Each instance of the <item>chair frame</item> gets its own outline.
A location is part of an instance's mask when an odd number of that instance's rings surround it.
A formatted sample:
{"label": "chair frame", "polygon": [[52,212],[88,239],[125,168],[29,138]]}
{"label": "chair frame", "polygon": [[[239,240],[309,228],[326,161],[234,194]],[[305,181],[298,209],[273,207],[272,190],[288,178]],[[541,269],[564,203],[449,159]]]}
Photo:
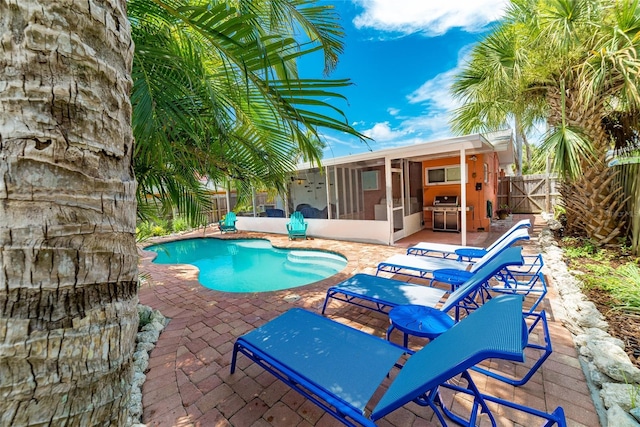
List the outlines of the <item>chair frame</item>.
{"label": "chair frame", "polygon": [[[237,355],[241,353],[294,389],[347,426],[361,425],[374,427],[376,421],[412,401],[422,406],[429,406],[435,413],[442,425],[447,425],[446,417],[461,425],[475,426],[478,413],[486,413],[492,425],[498,425],[487,402],[506,406],[546,420],[545,426],[566,426],[564,412],[560,406],[550,414],[538,410],[481,393],[467,370],[488,357],[523,362],[524,356],[520,344],[527,329],[518,325],[522,304],[522,297],[518,295],[504,295],[492,300],[455,326],[445,332],[433,343],[409,357],[401,367],[393,358],[406,350],[390,342],[305,310],[297,308],[287,312],[263,326],[238,338],[234,345],[230,370],[233,375],[237,364]],[[314,363],[302,364],[300,359],[306,357],[295,352],[290,356],[281,344],[286,341],[286,345],[299,349],[301,337],[314,340],[318,333],[326,340],[325,326],[337,331],[349,341],[370,343],[365,347],[348,347],[347,355],[340,352],[342,344],[321,353],[330,355],[327,363],[336,360],[351,360],[355,362],[370,359],[369,348],[385,349],[385,361],[374,369],[379,369],[384,366],[401,368],[374,408],[370,411],[364,407],[373,395],[359,397],[362,401],[356,406],[332,391],[335,385],[340,388],[340,384],[328,384],[313,379],[308,370],[314,370]],[[439,393],[440,386],[473,396],[473,403],[468,419],[454,413],[444,404]],[[427,375],[414,378],[417,372],[422,372],[426,360],[441,360],[439,367],[429,368]],[[469,336],[476,337],[471,349],[455,344]],[[452,384],[448,380],[460,374],[467,383],[466,387]],[[274,336],[281,336],[280,341],[259,339],[264,328],[264,333]],[[384,379],[388,372],[375,372],[376,377]],[[270,330],[268,325],[279,320],[282,322]],[[449,362],[445,352],[453,356],[453,361]],[[282,361],[277,355],[287,354]],[[312,359],[317,356],[312,347]],[[502,337],[494,338],[502,333]]]}
{"label": "chair frame", "polygon": [[533,256],[524,256],[525,262],[521,267],[510,267],[505,270],[498,283],[487,287],[491,293],[506,294],[514,293],[522,295],[526,297],[530,295],[536,297],[528,310],[531,313],[535,312],[544,299],[548,291],[545,277],[542,271],[544,262],[541,254]]}

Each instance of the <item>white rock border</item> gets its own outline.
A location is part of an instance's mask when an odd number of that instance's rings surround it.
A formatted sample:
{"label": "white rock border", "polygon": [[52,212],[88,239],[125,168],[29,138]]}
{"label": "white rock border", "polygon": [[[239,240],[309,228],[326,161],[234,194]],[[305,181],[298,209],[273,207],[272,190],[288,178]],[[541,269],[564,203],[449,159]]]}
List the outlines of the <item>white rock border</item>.
{"label": "white rock border", "polygon": [[154,347],[159,338],[160,333],[165,327],[168,321],[160,312],[142,304],[138,304],[138,310],[140,321],[139,331],[136,338],[136,348],[133,355],[134,375],[132,383],[128,409],[129,407],[129,414],[127,422],[127,427],[145,427],[145,424],[141,424],[141,419],[143,414],[142,395],[142,386],[146,379],[145,371],[147,370],[149,361],[149,354]]}
{"label": "white rock border", "polygon": [[563,259],[563,252],[558,245],[552,232],[562,226],[548,215],[543,215],[548,225],[539,235],[539,243],[544,260],[545,274],[553,278],[553,282],[558,292],[560,301],[552,302],[554,313],[571,332],[579,354],[578,358],[583,369],[602,427],[640,426],[639,410],[640,406],[640,370],[633,364],[624,350],[624,344],[621,340],[614,338],[607,332],[608,324],[595,305],[585,297],[581,290],[582,283],[570,273]]}

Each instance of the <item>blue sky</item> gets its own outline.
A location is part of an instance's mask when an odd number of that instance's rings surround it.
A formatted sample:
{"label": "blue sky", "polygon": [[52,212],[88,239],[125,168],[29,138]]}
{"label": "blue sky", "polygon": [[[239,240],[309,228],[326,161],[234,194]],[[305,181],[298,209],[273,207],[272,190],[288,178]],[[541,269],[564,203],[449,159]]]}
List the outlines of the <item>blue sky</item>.
{"label": "blue sky", "polygon": [[[464,61],[473,45],[485,34],[491,24],[500,18],[506,5],[506,0],[322,0],[334,5],[341,17],[346,36],[345,51],[330,78],[350,78],[354,84],[341,92],[348,98],[348,103],[339,103],[335,105],[344,111],[350,123],[359,131],[374,139],[368,146],[354,138],[333,132],[323,132],[328,147],[323,156],[329,158],[418,143],[453,136],[448,126],[449,112],[457,106],[447,91],[452,78]],[[301,73],[305,73],[312,64],[301,63]],[[316,69],[322,64],[313,64]]]}

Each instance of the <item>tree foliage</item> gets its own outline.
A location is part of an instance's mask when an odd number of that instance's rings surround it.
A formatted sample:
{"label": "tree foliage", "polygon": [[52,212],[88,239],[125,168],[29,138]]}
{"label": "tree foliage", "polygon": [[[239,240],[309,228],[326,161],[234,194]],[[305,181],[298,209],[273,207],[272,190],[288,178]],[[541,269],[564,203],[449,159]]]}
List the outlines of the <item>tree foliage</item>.
{"label": "tree foliage", "polygon": [[333,69],[343,48],[342,42],[343,32],[332,6],[305,0],[230,0],[226,1],[170,0],[130,0],[128,8],[136,48],[132,76],[133,129],[136,140],[135,171],[139,183],[140,213],[145,216],[145,205],[161,206],[163,210],[178,209],[192,219],[197,219],[208,202],[203,179],[225,186],[232,184],[242,194],[249,194],[252,186],[262,186],[283,191],[286,176],[294,169],[295,158],[302,157],[318,162],[321,155],[319,128],[330,128],[364,138],[349,125],[343,113],[333,104],[343,98],[338,92],[339,88],[349,85],[349,80],[309,79],[298,75],[296,59],[322,50],[326,74]]}
{"label": "tree foliage", "polygon": [[535,122],[546,122],[549,130],[543,138],[541,147],[545,155],[551,158],[553,168],[565,178],[564,203],[576,229],[604,244],[619,235],[625,218],[620,213],[625,200],[611,176],[617,173],[607,167],[607,158],[612,148],[626,145],[629,138],[622,140],[618,136],[631,134],[638,121],[640,60],[638,56],[640,45],[640,9],[636,0],[511,0],[506,16],[487,37],[473,50],[469,62],[457,77],[452,91],[464,104],[454,115],[452,122],[455,129],[465,132],[502,128],[515,118],[525,133]]}

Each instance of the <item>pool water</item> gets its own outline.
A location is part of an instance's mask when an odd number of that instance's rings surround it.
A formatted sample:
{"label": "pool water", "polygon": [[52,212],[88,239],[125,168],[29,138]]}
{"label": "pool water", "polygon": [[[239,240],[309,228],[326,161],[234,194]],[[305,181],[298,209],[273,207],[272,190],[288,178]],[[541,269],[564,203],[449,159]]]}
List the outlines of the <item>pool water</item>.
{"label": "pool water", "polygon": [[260,292],[286,289],[300,286],[315,282],[331,276],[341,271],[348,263],[344,257],[330,252],[315,250],[295,250],[274,248],[268,240],[258,239],[248,239],[228,240],[204,238],[196,238],[154,245],[144,249],[158,253],[153,262],[163,264],[191,264],[199,269],[199,282],[207,288],[227,292]]}

